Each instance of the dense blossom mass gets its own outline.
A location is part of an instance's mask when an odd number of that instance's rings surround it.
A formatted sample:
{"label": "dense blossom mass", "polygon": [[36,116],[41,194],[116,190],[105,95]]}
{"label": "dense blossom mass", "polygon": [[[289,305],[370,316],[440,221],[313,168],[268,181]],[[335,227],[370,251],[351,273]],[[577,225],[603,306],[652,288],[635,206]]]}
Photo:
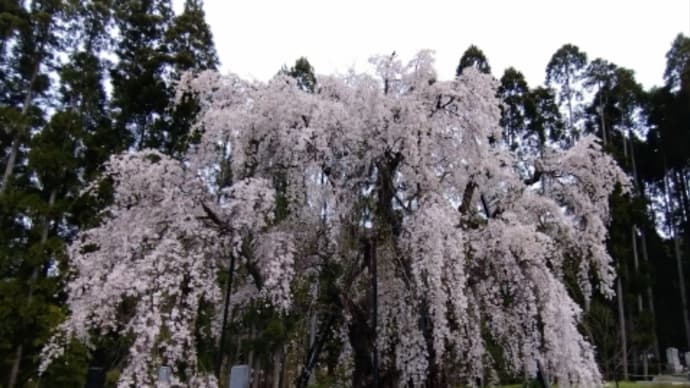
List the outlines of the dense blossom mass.
{"label": "dense blossom mass", "polygon": [[[60,352],[66,338],[74,336],[88,343],[91,336],[114,332],[132,338],[127,365],[120,377],[120,386],[154,385],[157,366],[171,364],[177,384],[200,386],[216,383],[213,374],[196,361],[198,335],[218,337],[222,310],[222,284],[217,277],[233,256],[239,266],[231,300],[234,306],[249,308],[251,301],[261,301],[286,314],[292,307],[292,288],[322,261],[334,262],[347,269],[334,285],[345,314],[346,349],[355,359],[352,381],[367,370],[361,363],[377,345],[383,378],[397,385],[424,386],[449,373],[472,385],[492,374],[498,347],[504,368],[516,374],[536,375],[538,365],[559,385],[595,386],[601,383],[593,348],[577,327],[582,311],[574,293],[587,303],[595,290],[611,296],[615,274],[605,245],[609,197],[618,182],[627,187],[626,177],[593,137],[587,136],[565,151],[549,146],[527,162],[503,142],[495,78],[468,67],[453,81],[437,81],[430,52],[423,51],[406,64],[391,56],[372,58],[377,73],[318,77],[314,91],[304,89],[292,78],[281,74],[265,84],[208,71],[181,79],[178,93],[194,93],[201,106],[196,127],[202,138],[179,160],[145,149],[112,157],[104,175],[115,183],[115,201],[104,211],[101,226],[82,232],[71,248],[72,281],[68,284],[70,315],[44,353],[44,366]],[[361,314],[373,270],[371,260],[377,261],[377,320]],[[211,314],[211,326],[199,327],[201,314]],[[577,280],[571,285],[565,277],[574,267]]]}

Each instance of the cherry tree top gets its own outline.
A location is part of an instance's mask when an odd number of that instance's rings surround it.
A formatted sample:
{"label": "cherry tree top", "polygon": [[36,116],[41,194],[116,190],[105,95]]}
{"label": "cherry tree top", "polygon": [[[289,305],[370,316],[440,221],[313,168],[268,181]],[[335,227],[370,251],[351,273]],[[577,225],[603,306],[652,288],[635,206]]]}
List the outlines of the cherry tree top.
{"label": "cherry tree top", "polygon": [[[120,386],[153,384],[157,366],[170,364],[179,385],[206,385],[216,380],[197,363],[197,332],[218,337],[222,299],[217,274],[233,255],[244,270],[233,293],[234,306],[249,308],[251,301],[263,300],[282,312],[291,310],[291,286],[302,280],[315,261],[333,260],[348,268],[366,269],[357,240],[373,242],[378,266],[379,317],[376,326],[359,334],[376,333],[373,340],[382,354],[381,367],[401,385],[421,386],[446,367],[472,384],[495,366],[488,340],[500,347],[505,369],[534,375],[539,362],[560,385],[594,386],[601,383],[592,346],[577,329],[582,309],[568,292],[565,273],[575,267],[578,292],[588,301],[594,289],[611,296],[615,273],[605,247],[608,199],[617,182],[627,186],[627,178],[592,137],[584,137],[567,151],[547,146],[529,161],[521,160],[503,144],[495,79],[468,68],[454,81],[437,81],[431,53],[424,50],[405,65],[394,57],[374,57],[377,75],[319,76],[315,92],[304,91],[293,79],[280,74],[265,85],[211,72],[185,76],[180,82],[180,93],[194,93],[201,107],[196,128],[203,136],[180,161],[148,149],[112,157],[105,174],[115,181],[115,201],[105,210],[102,225],[83,232],[70,248],[72,277],[68,286],[70,315],[44,353],[44,367],[61,352],[63,340],[73,336],[89,344],[93,335],[112,332],[133,337],[126,368],[121,373]],[[353,271],[338,282],[347,330],[354,331],[366,271]],[[212,314],[215,323],[207,328],[197,327],[199,314]],[[349,357],[363,351],[350,334]]]}

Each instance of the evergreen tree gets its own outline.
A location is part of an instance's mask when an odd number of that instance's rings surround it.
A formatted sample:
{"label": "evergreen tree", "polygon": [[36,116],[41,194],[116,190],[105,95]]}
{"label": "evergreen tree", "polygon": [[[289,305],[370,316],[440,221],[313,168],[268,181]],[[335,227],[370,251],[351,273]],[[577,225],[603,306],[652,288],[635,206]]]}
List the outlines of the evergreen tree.
{"label": "evergreen tree", "polygon": [[[13,24],[19,26],[16,36],[9,35],[11,53],[4,60],[4,75],[2,83],[2,97],[0,115],[5,119],[3,124],[12,141],[5,141],[2,162],[3,175],[0,184],[0,195],[5,192],[14,174],[16,166],[21,163],[22,149],[27,143],[32,125],[42,115],[37,103],[49,88],[49,82],[46,65],[51,61],[53,51],[59,48],[56,19],[63,4],[57,0],[32,1],[28,9],[11,11]],[[7,41],[3,41],[3,45],[7,45]]]}
{"label": "evergreen tree", "polygon": [[474,45],[470,45],[463,54],[456,69],[456,77],[458,77],[462,74],[464,69],[468,67],[472,67],[483,73],[487,74],[491,74],[491,69],[487,59],[481,49]]}
{"label": "evergreen tree", "polygon": [[11,388],[35,375],[35,354],[50,327],[56,323],[58,310],[49,305],[51,287],[44,283],[53,281],[42,276],[48,269],[42,265],[48,250],[55,253],[45,231],[50,222],[48,194],[41,200],[36,188],[36,177],[27,160],[27,151],[31,149],[32,135],[45,124],[44,110],[51,102],[44,100],[50,87],[49,68],[54,62],[54,53],[62,48],[59,20],[64,11],[63,1],[45,0],[23,4],[16,2],[3,2],[0,16],[9,23],[3,25],[1,50],[4,56],[0,64],[3,77],[0,83],[0,116],[2,124],[0,168],[2,172],[0,187],[0,277],[2,285],[3,304],[0,310],[0,324],[3,328],[0,339],[0,375],[6,377],[7,387]]}
{"label": "evergreen tree", "polygon": [[578,83],[582,79],[583,73],[587,65],[587,57],[585,53],[580,51],[577,46],[570,44],[565,44],[554,53],[547,65],[546,72],[546,85],[550,87],[558,87],[558,104],[566,111],[567,127],[569,132],[570,142],[579,135],[579,129],[577,128],[578,116],[577,102],[582,99],[582,94],[578,87]]}
{"label": "evergreen tree", "polygon": [[185,0],[183,12],[179,15],[175,16],[170,27],[165,33],[167,45],[167,49],[170,54],[170,59],[173,64],[174,72],[178,75],[185,71],[215,70],[219,63],[212,36],[210,26],[206,23],[202,0]]}
{"label": "evergreen tree", "polygon": [[115,3],[115,22],[120,34],[116,50],[119,62],[111,71],[115,127],[121,137],[119,150],[131,147],[138,149],[149,147],[158,148],[166,139],[167,117],[166,113],[171,97],[169,86],[170,76],[168,67],[169,57],[165,42],[165,32],[171,24],[173,14],[169,0],[128,0]]}
{"label": "evergreen tree", "polygon": [[177,156],[183,154],[191,142],[198,140],[199,134],[190,131],[199,109],[196,96],[185,92],[177,102],[173,100],[175,83],[181,76],[185,72],[197,73],[204,70],[217,70],[218,60],[210,28],[206,22],[202,0],[186,0],[183,12],[175,17],[165,35],[167,48],[169,55],[169,66],[172,72],[171,76],[174,81],[169,85],[170,91],[167,112],[170,116],[166,134],[162,139],[161,149],[168,154]]}
{"label": "evergreen tree", "polygon": [[690,39],[682,34],[678,34],[674,40],[670,49],[666,56],[667,60],[667,65],[664,74],[664,78],[666,82],[666,86],[675,91],[682,89],[686,90],[690,89]]}
{"label": "evergreen tree", "polygon": [[[105,93],[102,81],[103,65],[99,54],[107,45],[108,3],[96,0],[82,2],[54,3],[51,15],[44,8],[34,16],[43,22],[49,15],[53,30],[45,45],[42,64],[34,61],[37,70],[46,71],[48,64],[61,83],[51,87],[50,101],[37,99],[31,110],[35,116],[29,123],[30,132],[25,136],[15,164],[11,185],[0,198],[9,216],[2,221],[8,227],[0,238],[3,242],[2,269],[4,295],[2,314],[3,338],[11,338],[12,354],[1,357],[7,365],[8,387],[36,379],[38,354],[48,335],[65,314],[63,309],[64,297],[60,289],[67,272],[64,242],[70,242],[80,224],[92,225],[94,209],[78,199],[78,193],[94,175],[113,147],[103,139],[113,138],[105,109]],[[50,371],[51,383],[63,382],[68,385],[82,385],[87,354],[80,346],[67,351],[64,363],[59,363]],[[67,54],[67,60],[62,65],[50,55],[57,51]],[[53,112],[48,122],[44,121],[41,109],[49,105]],[[12,91],[12,85],[8,83],[3,85],[3,92]],[[42,97],[37,89],[32,98]],[[35,72],[33,78],[46,77]]]}
{"label": "evergreen tree", "polygon": [[649,372],[648,360],[640,355],[647,354],[653,350],[658,354],[653,315],[653,298],[650,284],[647,280],[650,270],[646,247],[649,233],[654,234],[647,210],[647,202],[643,196],[644,190],[638,178],[636,151],[642,147],[637,134],[644,132],[646,125],[645,120],[646,96],[641,86],[636,81],[632,71],[599,58],[590,62],[585,74],[584,85],[595,93],[591,103],[585,110],[587,120],[584,125],[588,131],[600,134],[606,149],[631,176],[635,189],[627,196],[617,195],[612,198],[612,223],[609,229],[609,250],[616,261],[618,274],[617,289],[618,331],[621,337],[619,343],[621,347],[623,377],[627,378],[629,372],[636,374]]}
{"label": "evergreen tree", "polygon": [[667,64],[665,74],[666,86],[651,91],[649,110],[649,130],[644,154],[646,161],[641,171],[641,175],[646,185],[646,189],[653,195],[656,213],[660,215],[657,225],[671,239],[667,242],[669,251],[675,256],[676,267],[674,272],[678,280],[678,287],[675,291],[679,293],[682,314],[679,320],[683,322],[683,330],[677,330],[677,335],[672,337],[677,341],[683,338],[690,347],[690,322],[686,288],[687,256],[690,251],[690,230],[689,223],[690,201],[688,193],[688,182],[690,178],[690,111],[689,107],[690,93],[686,79],[690,67],[688,38],[678,34],[667,54]]}
{"label": "evergreen tree", "polygon": [[557,104],[555,93],[552,89],[540,86],[530,90],[527,114],[529,121],[529,131],[537,136],[542,147],[549,141],[558,147],[562,148],[565,146],[566,138],[564,130],[564,122]]}
{"label": "evergreen tree", "polygon": [[306,57],[301,57],[296,60],[295,65],[291,67],[287,73],[290,76],[296,79],[299,87],[304,91],[313,92],[316,85],[316,77],[314,73],[314,69],[309,62]]}
{"label": "evergreen tree", "polygon": [[[621,153],[617,157],[618,162],[632,174],[631,143],[634,139],[635,130],[642,133],[642,127],[645,123],[641,122],[642,112],[646,104],[644,92],[641,85],[637,83],[631,70],[619,67],[602,59],[598,58],[591,62],[587,70],[584,84],[595,92],[592,102],[585,110],[589,118],[586,124],[586,129],[600,135],[605,146],[609,145],[609,150]],[[614,140],[617,144],[610,144]]]}
{"label": "evergreen tree", "polygon": [[500,123],[504,130],[504,136],[510,148],[514,150],[518,147],[520,137],[523,137],[528,127],[527,114],[529,108],[526,107],[529,99],[529,89],[522,73],[511,67],[506,69],[500,80],[501,84],[498,90],[498,97],[502,100],[503,104],[501,108],[501,118]]}

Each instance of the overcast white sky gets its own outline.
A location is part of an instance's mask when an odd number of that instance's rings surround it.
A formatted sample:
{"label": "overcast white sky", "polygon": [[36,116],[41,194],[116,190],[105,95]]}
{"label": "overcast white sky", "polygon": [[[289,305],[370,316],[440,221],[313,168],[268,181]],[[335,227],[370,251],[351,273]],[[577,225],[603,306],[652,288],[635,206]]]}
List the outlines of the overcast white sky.
{"label": "overcast white sky", "polygon": [[337,1],[321,0],[296,0],[280,1],[258,0],[205,0],[206,15],[213,32],[223,71],[231,71],[246,77],[267,81],[285,64],[292,65],[299,56],[306,56],[319,73],[345,72],[353,66],[358,70],[366,70],[369,56],[376,54],[389,54],[395,50],[405,61],[420,49],[428,48],[436,51],[436,67],[441,79],[451,79],[461,55],[470,44],[478,45],[487,56],[495,76],[500,77],[506,67],[512,66],[523,72],[531,86],[543,83],[545,67],[553,53],[565,43],[574,43],[592,59],[601,57],[622,66],[635,70],[637,78],[645,87],[661,84],[666,54],[674,37],[680,32],[688,35],[690,27],[690,0],[458,0],[454,1],[360,0]]}

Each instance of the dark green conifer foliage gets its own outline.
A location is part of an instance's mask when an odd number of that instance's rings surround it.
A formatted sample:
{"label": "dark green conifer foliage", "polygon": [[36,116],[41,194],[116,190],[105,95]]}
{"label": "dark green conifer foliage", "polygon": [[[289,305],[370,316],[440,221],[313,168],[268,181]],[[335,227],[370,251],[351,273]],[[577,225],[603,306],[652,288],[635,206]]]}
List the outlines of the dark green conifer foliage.
{"label": "dark green conifer foliage", "polygon": [[16,33],[11,33],[5,43],[10,42],[8,54],[3,60],[3,76],[0,84],[2,91],[0,95],[0,117],[4,119],[1,125],[5,132],[0,163],[3,174],[0,181],[0,195],[4,192],[15,178],[15,168],[22,163],[25,147],[34,124],[40,121],[42,114],[39,104],[50,85],[47,68],[52,59],[52,53],[59,48],[60,44],[58,37],[56,19],[61,11],[62,3],[57,0],[32,1],[29,8],[13,11],[13,22],[16,27]]}
{"label": "dark green conifer foliage", "polygon": [[554,53],[547,65],[546,72],[546,86],[558,88],[558,105],[566,110],[567,128],[571,133],[568,134],[571,144],[573,140],[579,136],[575,127],[579,114],[576,103],[582,99],[582,94],[577,84],[582,79],[583,73],[587,65],[587,55],[576,46],[571,44],[565,44]]}
{"label": "dark green conifer foliage", "polygon": [[60,256],[59,246],[44,233],[50,227],[51,207],[47,203],[51,195],[37,187],[37,179],[27,159],[34,134],[45,125],[44,110],[51,102],[45,98],[50,87],[49,71],[54,62],[54,53],[62,48],[59,19],[64,12],[64,3],[57,0],[45,0],[25,3],[7,1],[1,4],[0,20],[8,22],[2,26],[1,46],[3,57],[0,61],[0,133],[1,150],[0,155],[0,226],[0,287],[3,300],[0,309],[0,374],[8,388],[24,383],[35,374],[37,348],[57,321],[60,311],[51,302],[51,292],[55,290],[55,280],[44,276],[50,268],[44,265],[46,256]]}
{"label": "dark green conifer foliage", "polygon": [[[183,12],[174,18],[172,23],[166,34],[166,41],[173,81],[177,80],[185,72],[197,73],[206,70],[216,70],[219,63],[210,28],[206,22],[202,0],[185,0]],[[161,147],[164,152],[174,156],[179,156],[188,148],[189,144],[194,142],[198,139],[199,133],[192,132],[191,128],[199,109],[196,97],[188,93],[183,94],[178,102],[172,100],[175,94],[173,82],[170,86],[170,99],[167,110],[169,115],[169,125],[167,129],[167,135],[162,141]]]}
{"label": "dark green conifer foliage", "polygon": [[[24,85],[32,92],[24,95],[24,102],[31,103],[30,110],[9,98],[4,101],[5,112],[14,110],[26,128],[11,176],[12,180],[0,197],[1,206],[7,211],[0,212],[4,227],[0,238],[3,286],[7,299],[0,303],[0,326],[6,329],[1,336],[2,376],[9,376],[7,386],[23,385],[30,380],[37,381],[37,365],[41,348],[54,328],[64,317],[64,296],[61,291],[62,282],[67,274],[65,243],[72,238],[84,215],[82,209],[88,208],[78,198],[78,193],[94,175],[113,147],[102,138],[113,138],[105,108],[106,98],[102,81],[104,67],[99,52],[107,46],[108,3],[102,0],[77,2],[36,2],[34,6],[43,8],[26,10],[29,20],[34,17],[40,21],[29,25],[39,30],[49,28],[48,32],[18,34],[15,39],[21,40],[46,36],[46,41],[25,46],[42,46],[42,54],[34,49],[16,52],[16,64],[21,64],[24,57],[34,64],[35,72],[21,72],[22,66],[14,68],[13,78],[0,88],[10,96]],[[65,354],[65,360],[49,370],[47,386],[61,382],[70,385],[83,384],[86,352],[76,345]],[[49,85],[35,81],[46,78],[46,71],[51,71],[61,83],[50,88],[50,99],[41,99]],[[62,65],[54,53],[68,54]],[[49,105],[51,116],[47,123],[43,118]],[[87,218],[94,222],[92,215],[97,209],[90,207]],[[22,81],[27,76],[34,80]]]}
{"label": "dark green conifer foliage", "polygon": [[206,22],[202,0],[185,0],[183,12],[174,18],[172,24],[165,34],[171,61],[174,65],[175,72],[179,74],[184,71],[190,71],[215,70],[219,63],[210,27]]}
{"label": "dark green conifer foliage", "polygon": [[456,76],[460,76],[465,68],[469,67],[473,67],[479,71],[483,73],[490,74],[491,70],[489,63],[482,50],[474,45],[470,45],[463,54],[456,69]]}
{"label": "dark green conifer foliage", "polygon": [[629,153],[629,142],[634,140],[634,129],[639,129],[643,124],[639,118],[645,106],[645,95],[641,85],[637,83],[631,70],[619,67],[602,59],[598,58],[591,62],[586,71],[584,85],[595,91],[591,105],[584,110],[588,118],[585,129],[600,136],[605,146],[609,147],[609,151],[620,153],[616,157],[620,164],[630,172],[632,165]]}
{"label": "dark green conifer foliage", "polygon": [[540,86],[531,90],[529,96],[529,102],[527,105],[527,116],[529,119],[529,128],[530,132],[536,135],[543,146],[547,140],[556,144],[562,147],[565,146],[565,138],[564,123],[556,101],[555,93],[552,89]]}
{"label": "dark green conifer foliage", "polygon": [[500,80],[501,83],[498,89],[497,93],[503,104],[501,107],[501,118],[500,123],[504,130],[504,137],[511,149],[515,150],[518,146],[520,138],[526,135],[528,124],[527,116],[530,109],[526,106],[529,104],[529,89],[522,73],[511,67],[506,69]]}
{"label": "dark green conifer foliage", "polygon": [[664,78],[668,87],[675,91],[681,89],[690,90],[690,39],[682,34],[678,34],[674,40],[670,49],[666,56],[667,60],[667,65],[664,74]]}
{"label": "dark green conifer foliage", "polygon": [[290,76],[296,79],[299,87],[304,91],[313,92],[316,85],[316,79],[313,68],[309,62],[306,57],[301,57],[296,60],[295,65],[286,73]]}
{"label": "dark green conifer foliage", "polygon": [[131,147],[138,149],[149,147],[158,148],[166,138],[166,113],[171,97],[168,85],[170,78],[168,71],[169,55],[165,42],[165,32],[171,24],[173,14],[169,0],[127,0],[115,2],[115,23],[119,31],[116,53],[118,57],[118,63],[111,71],[113,90],[113,106],[116,129],[122,138],[119,147],[120,151]]}

